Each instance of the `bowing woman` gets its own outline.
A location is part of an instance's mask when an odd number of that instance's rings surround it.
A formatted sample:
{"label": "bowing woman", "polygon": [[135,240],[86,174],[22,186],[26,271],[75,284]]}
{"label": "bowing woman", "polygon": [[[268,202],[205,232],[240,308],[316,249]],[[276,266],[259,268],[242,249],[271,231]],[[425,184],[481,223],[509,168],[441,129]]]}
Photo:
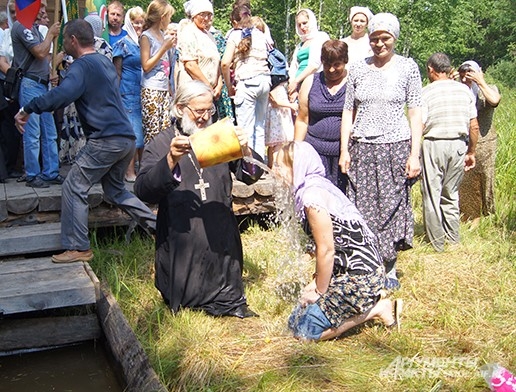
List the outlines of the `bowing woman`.
{"label": "bowing woman", "polygon": [[378,319],[387,327],[399,326],[399,317],[401,310],[401,300],[392,301],[387,298],[381,298],[385,277],[384,267],[376,245],[376,238],[357,209],[345,195],[325,177],[324,169],[320,156],[308,142],[291,142],[284,145],[278,154],[275,173],[291,187],[295,205],[295,211],[302,220],[306,231],[315,243],[315,254],[316,264],[313,279],[303,290],[299,303],[289,318],[289,326],[296,338],[308,340],[325,340],[337,337],[350,328],[372,319]]}

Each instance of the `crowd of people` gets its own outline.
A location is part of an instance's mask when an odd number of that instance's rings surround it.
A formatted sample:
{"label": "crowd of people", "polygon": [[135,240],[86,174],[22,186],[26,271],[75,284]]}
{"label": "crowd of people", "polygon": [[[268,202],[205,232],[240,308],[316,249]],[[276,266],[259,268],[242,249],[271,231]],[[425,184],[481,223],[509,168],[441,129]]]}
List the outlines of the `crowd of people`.
{"label": "crowd of people", "polygon": [[[385,296],[401,287],[396,268],[398,252],[413,247],[414,223],[410,188],[421,178],[424,224],[429,243],[438,253],[459,242],[459,219],[475,219],[494,212],[494,161],[497,147],[492,115],[501,98],[496,86],[486,84],[479,64],[467,60],[455,72],[447,55],[437,52],[427,60],[428,86],[424,87],[416,61],[395,53],[401,25],[392,13],[372,13],[368,7],[354,6],[349,11],[350,36],[335,40],[321,30],[311,9],[299,9],[294,20],[299,39],[284,75],[272,74],[268,58],[275,43],[263,18],[252,14],[250,1],[236,0],[228,17],[233,28],[225,35],[213,27],[214,10],[210,0],[188,0],[184,5],[186,20],[171,24],[175,9],[165,0],[152,0],[146,10],[136,6],[127,10],[116,0],[107,5],[108,41],[102,39],[102,20],[95,14],[65,24],[63,46],[68,58],[52,61],[52,40],[59,35],[60,23],[51,24],[42,35],[40,25],[48,22],[44,0],[37,20],[30,30],[17,21],[11,0],[6,14],[0,13],[0,25],[6,26],[0,47],[0,78],[13,66],[24,71],[18,101],[0,99],[0,182],[14,177],[34,188],[63,185],[62,241],[65,252],[52,257],[55,263],[90,261],[93,257],[88,239],[87,192],[94,183],[102,183],[107,199],[123,209],[156,239],[156,286],[173,312],[187,306],[214,315],[248,317],[257,315],[248,307],[242,279],[243,250],[231,202],[232,183],[235,178],[251,185],[264,173],[259,165],[244,159],[202,168],[189,143],[190,136],[229,116],[244,155],[268,164],[274,175],[290,187],[298,216],[314,245],[315,272],[289,319],[289,326],[298,339],[321,340],[337,337],[351,327],[376,318],[388,327],[398,326],[402,302]],[[72,114],[81,127],[82,143],[70,159],[73,165],[65,180],[59,173],[58,137],[66,127],[57,128],[52,112],[65,107],[65,125],[70,126]],[[58,84],[55,79],[56,64],[67,65]],[[157,218],[143,202],[159,205]],[[135,195],[126,190],[124,182],[135,182]]]}

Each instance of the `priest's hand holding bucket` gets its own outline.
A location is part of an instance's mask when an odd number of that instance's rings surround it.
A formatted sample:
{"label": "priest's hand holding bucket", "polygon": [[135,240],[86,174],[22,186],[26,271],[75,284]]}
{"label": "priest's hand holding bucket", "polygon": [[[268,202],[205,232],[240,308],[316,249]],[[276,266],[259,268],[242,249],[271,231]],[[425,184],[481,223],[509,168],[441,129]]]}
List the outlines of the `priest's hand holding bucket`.
{"label": "priest's hand holding bucket", "polygon": [[252,156],[252,153],[248,146],[248,139],[247,132],[242,128],[238,126],[235,126],[235,133],[237,137],[241,147],[241,149],[243,156]]}
{"label": "priest's hand holding bucket", "polygon": [[187,136],[181,135],[176,135],[171,141],[168,156],[167,154],[167,159],[169,167],[171,171],[179,161],[183,155],[188,154],[191,150],[190,140]]}

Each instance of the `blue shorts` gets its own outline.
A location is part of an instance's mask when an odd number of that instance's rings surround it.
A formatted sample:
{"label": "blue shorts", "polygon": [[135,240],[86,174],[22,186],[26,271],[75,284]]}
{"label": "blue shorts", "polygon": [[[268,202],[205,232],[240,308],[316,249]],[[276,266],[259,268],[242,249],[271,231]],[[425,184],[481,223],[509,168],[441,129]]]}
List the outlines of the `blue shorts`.
{"label": "blue shorts", "polygon": [[295,308],[289,318],[288,323],[289,329],[293,331],[295,337],[310,340],[319,340],[323,332],[331,327],[330,322],[317,304],[311,304],[302,308],[300,304]]}

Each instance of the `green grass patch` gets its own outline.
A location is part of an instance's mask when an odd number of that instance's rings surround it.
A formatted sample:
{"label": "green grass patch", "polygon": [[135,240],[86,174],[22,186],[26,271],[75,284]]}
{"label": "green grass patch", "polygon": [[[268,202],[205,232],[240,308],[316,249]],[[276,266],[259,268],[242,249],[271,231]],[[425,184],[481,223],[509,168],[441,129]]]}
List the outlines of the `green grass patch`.
{"label": "green grass patch", "polygon": [[516,91],[501,87],[502,101],[495,114],[498,142],[496,186],[496,215],[483,219],[476,228],[467,223],[461,225],[461,245],[437,254],[424,242],[419,187],[414,187],[414,203],[416,226],[414,249],[400,254],[399,265],[402,287],[394,296],[405,299],[401,333],[391,332],[374,322],[358,327],[336,340],[318,343],[303,343],[292,338],[286,327],[287,318],[294,305],[297,291],[311,276],[314,261],[299,258],[285,237],[288,233],[278,227],[267,230],[253,225],[243,233],[246,293],[250,307],[261,316],[253,319],[215,318],[189,310],[173,315],[163,303],[160,295],[154,287],[154,252],[152,239],[136,235],[128,245],[122,235],[106,242],[93,236],[95,257],[92,267],[101,280],[108,283],[164,384],[172,391],[368,391],[488,391],[478,369],[484,363],[496,361],[516,373],[516,309],[514,305],[514,288],[516,284],[516,138],[513,131],[516,120]]}

